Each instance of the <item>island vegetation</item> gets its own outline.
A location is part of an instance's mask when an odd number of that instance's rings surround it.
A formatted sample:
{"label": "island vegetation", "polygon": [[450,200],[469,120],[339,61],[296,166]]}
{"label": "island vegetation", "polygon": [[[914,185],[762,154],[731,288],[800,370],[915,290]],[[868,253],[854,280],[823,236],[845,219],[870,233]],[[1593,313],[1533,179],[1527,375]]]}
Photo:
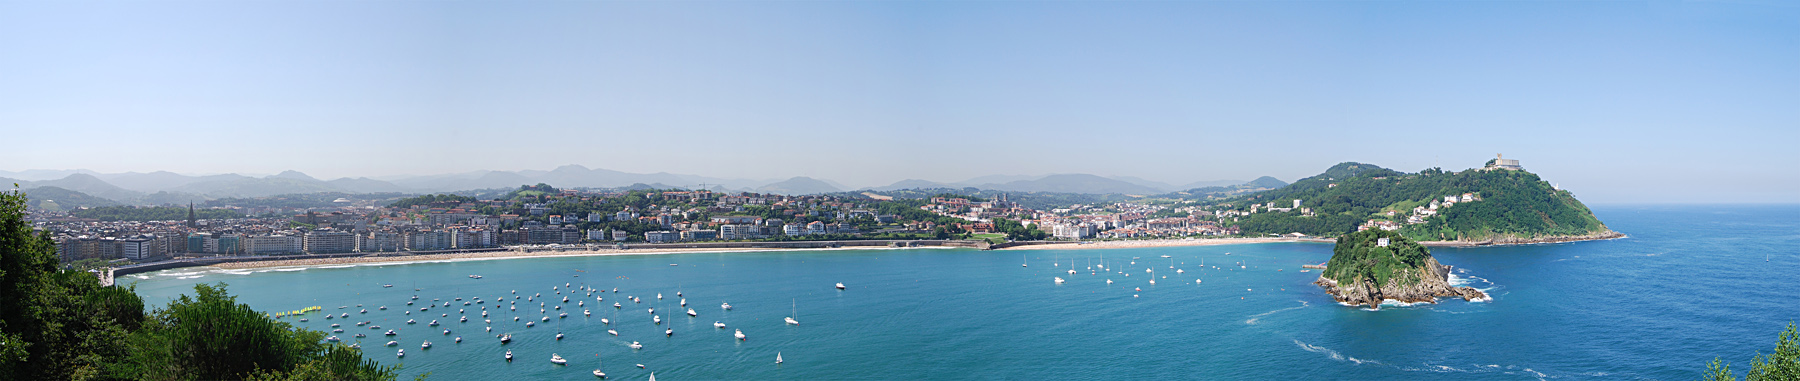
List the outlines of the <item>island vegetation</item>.
{"label": "island vegetation", "polygon": [[27,198],[15,191],[0,193],[0,380],[380,380],[396,378],[397,369],[363,359],[359,349],[323,341],[325,333],[288,325],[239,302],[227,293],[225,285],[197,285],[193,296],[184,295],[166,306],[146,313],[143,299],[133,288],[102,286],[95,275],[79,269],[59,267],[54,245],[47,235],[35,232],[25,220]]}
{"label": "island vegetation", "polygon": [[1453,287],[1448,284],[1450,266],[1442,265],[1431,256],[1427,248],[1395,232],[1379,230],[1368,230],[1340,236],[1325,269],[1315,284],[1323,288],[1340,302],[1349,305],[1365,305],[1376,307],[1388,299],[1405,303],[1426,302],[1436,303],[1436,297],[1460,297],[1466,300],[1482,300],[1488,297],[1480,291],[1469,287]]}

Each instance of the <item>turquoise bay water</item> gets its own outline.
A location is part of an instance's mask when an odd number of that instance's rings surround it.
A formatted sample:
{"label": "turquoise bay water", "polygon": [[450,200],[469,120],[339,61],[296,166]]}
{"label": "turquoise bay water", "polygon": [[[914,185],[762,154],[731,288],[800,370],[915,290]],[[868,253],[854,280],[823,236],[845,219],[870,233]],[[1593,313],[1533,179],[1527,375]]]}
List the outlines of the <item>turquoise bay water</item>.
{"label": "turquoise bay water", "polygon": [[[1327,260],[1331,245],[1301,243],[1106,250],[979,251],[958,249],[859,250],[576,257],[227,271],[196,267],[149,274],[135,283],[149,304],[160,305],[199,282],[226,282],[239,300],[262,310],[283,311],[317,305],[350,318],[326,320],[317,312],[299,326],[325,331],[338,322],[348,343],[358,331],[367,357],[402,366],[403,378],[430,371],[436,379],[587,379],[600,361],[612,379],[644,379],[654,370],[660,379],[1170,379],[1615,379],[1693,379],[1715,355],[1743,368],[1757,350],[1768,351],[1786,322],[1799,319],[1800,206],[1596,207],[1602,220],[1631,238],[1607,241],[1509,247],[1433,250],[1441,262],[1459,267],[1457,282],[1488,290],[1492,302],[1383,307],[1378,311],[1340,306],[1310,283],[1318,275],[1299,266]],[[602,304],[577,292],[565,306],[569,318],[538,312],[538,303],[563,304],[551,288],[566,283],[604,288]],[[492,302],[517,290],[517,313]],[[478,296],[488,303],[442,307],[443,301]],[[689,318],[677,307],[679,290],[700,317]],[[383,347],[385,330],[397,329],[399,347]],[[488,306],[494,334],[484,332],[479,310]],[[515,341],[503,347],[492,335],[511,332]],[[567,367],[549,363],[552,352],[571,360]],[[599,319],[608,318],[621,336],[608,335]],[[1114,272],[1088,271],[1103,258]],[[656,326],[646,309],[653,306],[665,321]],[[548,315],[552,320],[527,329],[523,323]],[[404,315],[414,287],[421,300]],[[433,298],[443,300],[428,312],[417,310]],[[354,326],[357,321],[373,321],[381,331]],[[457,323],[458,309],[466,309],[471,322]],[[781,321],[797,310],[799,327]],[[749,340],[733,340],[732,330],[743,329]],[[509,348],[517,358],[510,364],[501,357]],[[578,299],[594,314],[583,318]]]}

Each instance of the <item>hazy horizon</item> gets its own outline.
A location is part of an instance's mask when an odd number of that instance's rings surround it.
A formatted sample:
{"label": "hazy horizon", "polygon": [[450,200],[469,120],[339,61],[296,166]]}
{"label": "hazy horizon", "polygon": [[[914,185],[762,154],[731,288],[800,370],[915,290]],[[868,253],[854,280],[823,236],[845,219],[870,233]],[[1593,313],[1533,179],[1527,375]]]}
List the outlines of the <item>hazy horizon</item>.
{"label": "hazy horizon", "polygon": [[144,172],[273,174],[292,169],[322,179],[551,169],[570,164],[620,171],[766,180],[804,176],[861,188],[914,178],[948,183],[989,175],[1087,174],[1134,177],[1171,184],[1271,176],[1289,182],[1350,160],[1405,171],[1470,168],[1500,153],[1591,203],[1800,202],[1800,128],[1800,6],[1775,2],[1317,2],[358,2],[40,2],[0,1],[0,101],[0,128],[11,137],[0,153],[0,170],[85,169],[105,173]]}

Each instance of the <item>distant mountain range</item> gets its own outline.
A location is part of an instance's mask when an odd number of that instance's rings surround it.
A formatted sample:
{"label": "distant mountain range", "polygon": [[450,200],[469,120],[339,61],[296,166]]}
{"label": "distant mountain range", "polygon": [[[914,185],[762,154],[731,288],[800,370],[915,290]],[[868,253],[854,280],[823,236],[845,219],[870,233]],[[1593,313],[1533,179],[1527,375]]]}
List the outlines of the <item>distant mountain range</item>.
{"label": "distant mountain range", "polygon": [[102,173],[86,170],[33,170],[14,172],[0,171],[0,184],[18,183],[22,189],[57,188],[47,192],[73,199],[70,192],[123,204],[146,205],[180,204],[218,198],[249,197],[326,192],[363,193],[433,193],[485,189],[508,188],[540,183],[566,188],[678,188],[786,194],[813,194],[860,190],[882,191],[904,189],[973,188],[1014,192],[1039,192],[1148,195],[1215,186],[1235,186],[1247,182],[1235,180],[1202,181],[1179,186],[1132,177],[1105,177],[1087,174],[1057,174],[1041,176],[989,175],[952,183],[910,179],[879,187],[857,189],[825,179],[802,177],[775,180],[733,179],[666,173],[640,174],[568,165],[549,170],[481,171],[425,176],[396,177],[381,179],[364,177],[321,180],[297,171],[288,171],[261,177],[236,174],[186,175],[163,171],[144,173]]}

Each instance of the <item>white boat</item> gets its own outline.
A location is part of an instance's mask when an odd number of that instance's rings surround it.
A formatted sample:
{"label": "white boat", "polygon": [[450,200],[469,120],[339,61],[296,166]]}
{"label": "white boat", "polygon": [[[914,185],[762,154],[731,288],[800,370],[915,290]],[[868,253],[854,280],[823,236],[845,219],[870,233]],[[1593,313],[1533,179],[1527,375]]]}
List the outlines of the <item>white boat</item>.
{"label": "white boat", "polygon": [[746,339],[746,335],[740,330],[735,331],[734,336],[735,338],[741,341]]}
{"label": "white boat", "polygon": [[398,334],[393,330],[389,330],[384,334],[387,336],[393,336]]}
{"label": "white boat", "polygon": [[638,341],[633,341],[632,343],[627,346],[635,350],[644,348],[643,347]]}
{"label": "white boat", "polygon": [[731,304],[726,303],[722,303],[720,307],[724,310],[731,310],[732,308]]}
{"label": "white boat", "polygon": [[1022,267],[1028,267],[1028,257],[1027,259],[1025,255],[1022,255]]}
{"label": "white boat", "polygon": [[549,317],[547,316],[543,316],[540,320],[546,322],[549,321]]}
{"label": "white boat", "polygon": [[591,316],[591,312],[588,310],[584,309],[583,313],[585,317],[586,316]]}
{"label": "white boat", "polygon": [[660,316],[653,316],[653,323],[655,324],[659,324],[663,321],[660,318]]}
{"label": "white boat", "polygon": [[555,339],[557,340],[561,340],[566,336],[562,333],[560,332],[556,334]]}
{"label": "white boat", "polygon": [[428,322],[428,326],[437,326],[440,324],[436,321],[438,320],[433,319],[429,324]]}
{"label": "white boat", "polygon": [[[655,375],[654,372],[651,372],[650,377],[649,375],[648,381],[656,381]],[[642,368],[642,366],[640,363],[639,367]]]}
{"label": "white boat", "polygon": [[509,349],[505,354],[504,356],[505,360],[509,362],[513,360],[513,355],[512,353]]}
{"label": "white boat", "polygon": [[1061,284],[1065,282],[1066,281],[1062,278],[1058,277],[1054,277],[1054,280],[1056,284]]}
{"label": "white boat", "polygon": [[555,364],[560,365],[566,365],[567,360],[563,358],[557,354],[553,353],[550,361]]}
{"label": "white boat", "polygon": [[1112,284],[1113,282],[1112,280],[1108,279],[1106,281],[1107,284]]}
{"label": "white boat", "polygon": [[448,329],[444,329],[446,330],[443,330],[443,334],[446,335],[450,335],[451,333],[452,332]]}
{"label": "white boat", "polygon": [[396,356],[399,357],[403,357],[405,356],[404,349],[399,349],[398,351],[397,349]]}
{"label": "white boat", "polygon": [[459,322],[463,322],[466,323],[468,319],[467,318],[466,316],[459,318]]}
{"label": "white boat", "polygon": [[499,341],[503,344],[509,343],[512,340],[510,334],[504,334],[500,337]]}
{"label": "white boat", "polygon": [[683,307],[686,307],[687,305],[685,298],[682,298],[679,305]]}
{"label": "white boat", "polygon": [[659,293],[656,296],[658,300],[662,300],[663,299],[663,295]]}
{"label": "white boat", "polygon": [[427,349],[431,348],[432,344],[428,341],[424,341],[421,345],[421,349]]}
{"label": "white boat", "polygon": [[389,341],[389,342],[384,345],[387,346],[397,346],[399,342],[395,341]]}
{"label": "white boat", "polygon": [[655,309],[653,308],[648,308],[647,310],[648,314],[654,315],[655,313]]}
{"label": "white boat", "polygon": [[337,336],[333,335],[335,336],[330,336],[325,339],[326,341],[331,342],[339,342],[340,340]]}
{"label": "white boat", "polygon": [[838,283],[836,283],[835,287],[840,290],[845,290],[846,288],[844,284],[840,282]]}
{"label": "white boat", "polygon": [[777,357],[775,361],[776,364],[780,364],[784,362],[784,361],[780,352],[779,351]]}
{"label": "white boat", "polygon": [[569,315],[566,313],[559,313],[559,318],[565,318]]}
{"label": "white boat", "polygon": [[608,332],[608,333],[614,336],[619,336],[618,332],[615,330],[610,329],[606,331]]}
{"label": "white boat", "polygon": [[458,336],[454,338],[454,342],[457,343],[458,343],[462,342],[462,338],[459,336]]}
{"label": "white boat", "polygon": [[793,312],[791,316],[784,319],[787,324],[793,325],[797,325],[800,323],[796,320],[795,316],[797,316],[797,302],[791,300],[791,304],[793,304]]}
{"label": "white boat", "polygon": [[609,319],[603,318],[601,320],[602,324],[610,324],[610,323]]}
{"label": "white boat", "polygon": [[595,377],[604,379],[605,377],[606,379],[606,374],[599,369],[595,369],[592,373]]}
{"label": "white boat", "polygon": [[669,329],[665,329],[665,335],[667,336],[671,336],[672,338],[672,332],[673,334],[672,328],[667,328]]}
{"label": "white boat", "polygon": [[615,302],[614,305],[615,309],[622,308],[622,305],[619,303]]}
{"label": "white boat", "polygon": [[726,328],[725,324],[721,322],[715,321],[716,322],[712,325],[716,326],[714,327],[720,329]]}
{"label": "white boat", "polygon": [[533,327],[535,324],[535,322],[526,322],[525,326],[529,328],[529,327]]}
{"label": "white boat", "polygon": [[685,312],[691,317],[697,317],[697,312],[690,308]]}

